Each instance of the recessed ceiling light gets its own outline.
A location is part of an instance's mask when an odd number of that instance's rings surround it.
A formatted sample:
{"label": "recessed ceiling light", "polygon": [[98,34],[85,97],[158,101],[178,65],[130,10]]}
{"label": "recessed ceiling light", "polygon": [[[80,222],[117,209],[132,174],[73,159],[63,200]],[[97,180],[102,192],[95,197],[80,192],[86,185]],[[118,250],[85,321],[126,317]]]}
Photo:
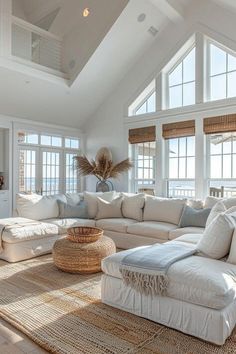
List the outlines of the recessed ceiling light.
{"label": "recessed ceiling light", "polygon": [[137,21],[139,22],[143,22],[145,20],[146,16],[146,14],[144,13],[142,13],[138,16]]}
{"label": "recessed ceiling light", "polygon": [[154,26],[151,26],[148,30],[148,31],[152,36],[156,36],[158,32],[158,28],[157,30]]}
{"label": "recessed ceiling light", "polygon": [[85,8],[83,11],[83,17],[88,17],[90,13],[90,12],[89,8]]}

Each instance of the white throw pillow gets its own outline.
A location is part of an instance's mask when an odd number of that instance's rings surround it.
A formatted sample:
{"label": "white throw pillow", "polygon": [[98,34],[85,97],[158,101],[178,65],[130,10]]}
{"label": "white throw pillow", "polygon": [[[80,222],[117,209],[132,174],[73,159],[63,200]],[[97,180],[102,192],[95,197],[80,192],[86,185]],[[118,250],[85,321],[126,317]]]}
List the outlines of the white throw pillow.
{"label": "white throw pillow", "polygon": [[59,213],[59,210],[57,202],[58,199],[66,203],[66,199],[64,195],[47,196],[43,196],[35,194],[17,194],[16,199],[16,208],[19,216],[22,217],[34,220],[40,220],[54,218],[58,217]]}
{"label": "white throw pillow", "polygon": [[145,202],[145,194],[138,194],[131,196],[126,196],[126,194],[124,193],[122,193],[123,197],[122,207],[122,211],[123,217],[133,219],[138,221],[142,221],[143,219],[143,210]]}
{"label": "white throw pillow", "polygon": [[221,213],[213,220],[205,230],[200,240],[197,245],[197,249],[204,254],[214,259],[220,259],[226,256],[229,252],[232,239],[233,232],[235,227],[235,223],[232,217],[225,213]]}
{"label": "white throw pillow", "polygon": [[114,191],[109,191],[111,192],[103,192],[105,193],[100,192],[96,193],[88,192],[84,192],[84,201],[86,204],[87,205],[89,218],[95,219],[98,209],[97,203],[97,199],[98,197],[101,198],[106,201],[112,201],[117,195],[118,194]]}
{"label": "white throw pillow", "polygon": [[146,221],[154,221],[165,222],[177,225],[179,224],[180,218],[182,214],[183,208],[186,203],[186,199],[172,199],[153,197],[147,197],[145,203],[143,220]]}
{"label": "white throw pillow", "polygon": [[221,198],[210,196],[208,196],[205,201],[204,206],[204,208],[213,208],[214,206],[215,205],[220,201],[223,199]]}
{"label": "white throw pillow", "polygon": [[228,263],[235,264],[236,266],[236,230],[235,228],[233,235],[231,244],[230,249],[229,256],[227,260]]}
{"label": "white throw pillow", "polygon": [[187,201],[187,205],[190,206],[190,207],[198,210],[199,209],[203,209],[203,207],[204,205],[202,200],[198,200],[190,199]]}
{"label": "white throw pillow", "polygon": [[206,227],[208,227],[213,220],[220,214],[226,211],[227,210],[225,204],[224,205],[223,201],[218,201],[220,202],[216,202],[218,203],[214,205],[209,215],[206,223]]}
{"label": "white throw pillow", "polygon": [[104,200],[104,199],[97,197],[97,206],[98,210],[97,212],[96,219],[116,218],[122,218],[121,205],[122,207],[123,196],[121,196],[119,197],[114,199],[110,202]]}

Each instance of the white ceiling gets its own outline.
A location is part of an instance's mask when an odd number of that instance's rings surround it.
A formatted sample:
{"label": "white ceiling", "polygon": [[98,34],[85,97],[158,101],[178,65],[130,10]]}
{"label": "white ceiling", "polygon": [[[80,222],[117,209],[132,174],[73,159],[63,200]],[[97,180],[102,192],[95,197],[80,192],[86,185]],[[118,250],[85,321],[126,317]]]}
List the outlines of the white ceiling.
{"label": "white ceiling", "polygon": [[236,11],[236,0],[212,0],[216,3],[221,6],[225,7],[227,9],[231,10]]}
{"label": "white ceiling", "polygon": [[[85,122],[111,93],[129,70],[152,44],[166,26],[172,21],[178,26],[178,21],[186,21],[186,13],[193,3],[198,6],[198,0],[130,0],[128,4],[119,17],[78,75],[70,88],[64,81],[60,84],[37,77],[0,67],[0,113],[42,122],[65,125],[80,128]],[[44,9],[47,5],[52,7],[58,4],[68,10],[67,6],[80,2],[81,6],[89,1],[99,3],[95,0],[17,0],[15,1],[23,1],[24,10],[27,16],[36,17],[40,10],[35,10],[40,3]],[[73,29],[79,14],[75,12],[68,22],[68,13],[64,17]],[[156,27],[159,32],[155,38],[148,31],[151,25]],[[136,19],[142,13],[146,14],[145,21],[140,23]],[[213,0],[219,2],[231,2],[220,0]],[[105,15],[108,9],[104,8]]]}

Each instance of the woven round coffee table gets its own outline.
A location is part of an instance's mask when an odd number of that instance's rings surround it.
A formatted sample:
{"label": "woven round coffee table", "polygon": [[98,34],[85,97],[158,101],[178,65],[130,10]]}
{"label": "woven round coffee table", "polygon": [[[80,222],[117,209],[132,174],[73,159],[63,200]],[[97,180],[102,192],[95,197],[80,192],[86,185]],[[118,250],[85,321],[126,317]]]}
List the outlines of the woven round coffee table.
{"label": "woven round coffee table", "polygon": [[55,265],[60,269],[66,272],[73,273],[87,274],[101,272],[101,263],[102,259],[116,252],[116,248],[115,244],[111,238],[105,236],[101,236],[98,240],[94,242],[86,243],[73,242],[67,239],[61,239],[56,241],[53,248],[53,260]]}

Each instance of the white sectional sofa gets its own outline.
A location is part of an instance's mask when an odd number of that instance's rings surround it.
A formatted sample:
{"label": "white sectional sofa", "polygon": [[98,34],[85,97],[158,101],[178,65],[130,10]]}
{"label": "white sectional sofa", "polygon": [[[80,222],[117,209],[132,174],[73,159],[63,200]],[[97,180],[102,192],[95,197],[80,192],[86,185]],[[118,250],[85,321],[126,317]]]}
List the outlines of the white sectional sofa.
{"label": "white sectional sofa", "polygon": [[[0,254],[0,258],[10,262],[15,262],[27,259],[51,252],[53,244],[58,238],[65,237],[67,228],[74,225],[96,226],[104,229],[105,234],[114,240],[118,248],[127,249],[143,245],[166,242],[187,233],[202,234],[205,228],[200,227],[188,227],[180,228],[178,225],[183,208],[187,201],[180,200],[176,201],[158,198],[154,200],[150,197],[146,198],[140,211],[135,209],[135,203],[133,200],[130,207],[128,203],[126,212],[118,217],[112,217],[96,220],[95,215],[97,210],[96,201],[97,194],[93,193],[84,193],[87,195],[77,194],[60,195],[49,197],[42,197],[34,194],[26,195],[18,195],[17,200],[17,211],[18,217],[0,220],[1,235],[3,250]],[[59,217],[58,199],[65,203],[76,203],[85,198],[88,205],[89,219],[84,219],[73,217]],[[98,196],[111,200],[117,195],[115,192],[109,192]],[[136,219],[128,217],[129,216],[137,217]],[[158,202],[161,207],[158,207]]]}

